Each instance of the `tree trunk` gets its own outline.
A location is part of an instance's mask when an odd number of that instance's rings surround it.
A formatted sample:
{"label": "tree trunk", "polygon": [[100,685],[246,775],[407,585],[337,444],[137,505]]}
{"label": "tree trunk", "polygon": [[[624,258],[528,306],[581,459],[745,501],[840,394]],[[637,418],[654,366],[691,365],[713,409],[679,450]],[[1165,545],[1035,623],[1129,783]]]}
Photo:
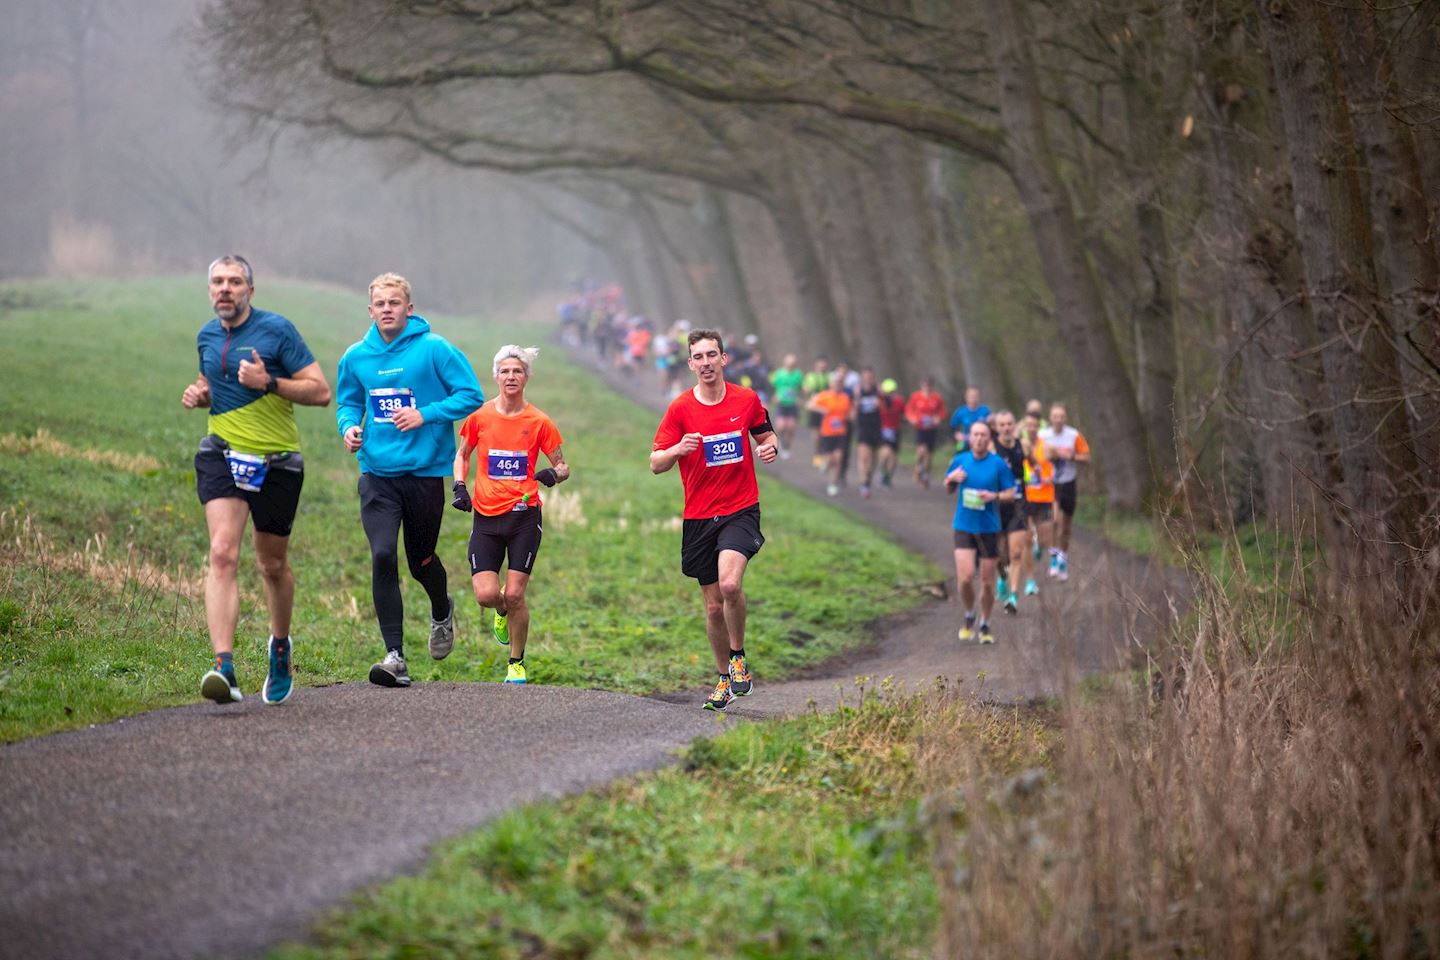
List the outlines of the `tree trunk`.
{"label": "tree trunk", "polygon": [[[679,315],[678,303],[672,283],[670,267],[654,212],[646,201],[638,195],[633,195],[630,212],[630,218],[641,245],[644,272],[649,280],[647,287],[647,301],[643,312],[668,324]],[[632,304],[632,312],[637,308]]]}
{"label": "tree trunk", "polygon": [[816,351],[834,353],[846,347],[842,326],[819,255],[809,221],[801,203],[793,167],[782,163],[779,183],[765,195],[765,203],[774,223],[806,325],[814,331],[817,341],[814,345]]}
{"label": "tree trunk", "polygon": [[1079,375],[1087,385],[1086,409],[1095,420],[1090,430],[1111,507],[1137,510],[1152,489],[1153,474],[1138,406],[1105,312],[1096,279],[1086,257],[1076,219],[1050,146],[1022,0],[986,0],[993,59],[999,78],[1000,114],[1011,149],[1009,170],[1030,220],[1046,277],[1055,296],[1056,317],[1063,337],[1077,364]]}
{"label": "tree trunk", "polygon": [[1401,395],[1396,354],[1385,324],[1386,305],[1379,301],[1372,250],[1370,213],[1360,185],[1361,157],[1334,69],[1338,58],[1326,8],[1301,0],[1257,0],[1265,43],[1274,71],[1294,194],[1295,216],[1311,309],[1320,340],[1346,483],[1339,495],[1360,543],[1355,570],[1370,581],[1360,586],[1378,597],[1392,594],[1397,570],[1408,570],[1409,548],[1416,546],[1421,506],[1411,483],[1396,483],[1415,476],[1416,462]]}
{"label": "tree trunk", "polygon": [[736,241],[733,221],[730,215],[727,196],[713,187],[702,185],[696,207],[697,216],[706,235],[717,272],[717,289],[721,297],[729,302],[735,330],[740,333],[760,332],[760,324],[751,299]]}

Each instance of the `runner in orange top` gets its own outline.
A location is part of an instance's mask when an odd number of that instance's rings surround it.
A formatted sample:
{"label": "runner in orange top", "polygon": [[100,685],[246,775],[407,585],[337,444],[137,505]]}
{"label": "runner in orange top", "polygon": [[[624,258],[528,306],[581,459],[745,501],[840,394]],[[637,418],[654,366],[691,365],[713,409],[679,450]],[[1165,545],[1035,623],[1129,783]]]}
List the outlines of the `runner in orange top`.
{"label": "runner in orange top", "polygon": [[853,414],[853,403],[848,393],[843,390],[843,376],[839,371],[831,377],[829,388],[813,396],[807,404],[807,409],[817,412],[821,415],[819,430],[819,453],[826,458],[828,477],[827,494],[833,497],[839,494],[839,482]]}
{"label": "runner in orange top", "polygon": [[[1036,529],[1037,539],[1037,556],[1043,556],[1052,542],[1053,520],[1053,507],[1055,499],[1054,468],[1043,443],[1038,436],[1038,413],[1027,412],[1025,430],[1021,435],[1021,441],[1026,457],[1024,482],[1027,512]],[[1033,571],[1029,569],[1023,593],[1028,596],[1038,594],[1038,588]]]}
{"label": "runner in orange top", "polygon": [[[494,635],[498,642],[511,646],[505,683],[527,683],[524,653],[530,619],[526,592],[540,544],[542,531],[539,484],[550,487],[569,478],[571,471],[561,451],[562,436],[549,417],[524,399],[524,391],[538,349],[507,345],[497,353],[492,368],[501,393],[465,419],[460,430],[461,443],[454,464],[453,507],[475,513],[469,547],[474,595],[479,605],[495,609]],[[473,497],[465,486],[472,452],[480,451]],[[544,452],[552,466],[536,471],[538,454]],[[508,569],[503,589],[500,585],[499,571],[508,554]]]}
{"label": "runner in orange top", "polygon": [[917,484],[926,488],[930,486],[931,456],[934,449],[938,430],[946,414],[946,407],[943,397],[933,389],[932,380],[928,376],[920,381],[920,388],[910,395],[905,408],[905,419],[914,426],[916,433],[916,449],[914,475]]}

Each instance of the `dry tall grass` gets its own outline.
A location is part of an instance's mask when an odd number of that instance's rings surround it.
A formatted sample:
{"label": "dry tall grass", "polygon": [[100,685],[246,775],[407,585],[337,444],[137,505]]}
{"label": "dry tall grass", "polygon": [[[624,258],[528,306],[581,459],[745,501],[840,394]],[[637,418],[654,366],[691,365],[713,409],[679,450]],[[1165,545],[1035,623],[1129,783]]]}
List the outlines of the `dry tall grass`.
{"label": "dry tall grass", "polygon": [[[1309,594],[1300,575],[1259,588],[1220,583],[1192,556],[1198,589],[1194,616],[1155,651],[1156,685],[1122,685],[1100,696],[1070,695],[1061,709],[1062,741],[1050,770],[1024,779],[970,779],[952,816],[934,819],[943,915],[937,950],[941,957],[1440,957],[1440,638],[1354,597],[1340,605]],[[927,775],[938,797],[982,767],[963,743],[961,749],[931,756]]]}

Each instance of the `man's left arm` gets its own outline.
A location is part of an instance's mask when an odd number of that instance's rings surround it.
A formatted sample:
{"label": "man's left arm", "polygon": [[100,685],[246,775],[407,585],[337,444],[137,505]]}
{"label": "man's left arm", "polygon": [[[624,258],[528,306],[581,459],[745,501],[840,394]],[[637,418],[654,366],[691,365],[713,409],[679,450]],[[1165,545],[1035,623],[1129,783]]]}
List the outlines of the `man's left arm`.
{"label": "man's left arm", "polygon": [[749,427],[749,434],[756,441],[755,454],[761,461],[768,464],[774,462],[778,455],[778,440],[772,424],[768,410],[764,406],[757,403],[759,411]]}
{"label": "man's left arm", "polygon": [[484,394],[474,370],[468,360],[460,350],[442,339],[437,338],[436,374],[446,393],[445,398],[418,408],[425,422],[447,421],[452,422],[463,420],[484,404]]}

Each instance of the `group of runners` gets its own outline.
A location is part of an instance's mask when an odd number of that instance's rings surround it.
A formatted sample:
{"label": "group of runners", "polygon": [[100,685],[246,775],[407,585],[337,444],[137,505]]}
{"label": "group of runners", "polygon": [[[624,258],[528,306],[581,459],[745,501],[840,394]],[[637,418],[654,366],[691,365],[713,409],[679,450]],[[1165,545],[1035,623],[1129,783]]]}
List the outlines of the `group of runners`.
{"label": "group of runners", "polygon": [[[269,615],[264,703],[282,704],[294,691],[291,622],[295,585],[287,552],[304,480],[304,461],[293,405],[327,406],[334,399],[339,440],[357,460],[359,514],[371,553],[372,599],[385,655],[369,671],[369,681],[381,687],[409,687],[397,549],[403,536],[409,575],[425,589],[430,608],[428,655],[442,661],[454,649],[456,616],[445,566],[436,551],[445,510],[444,478],[453,476],[450,505],[473,515],[468,547],[472,592],[478,605],[493,611],[491,635],[510,649],[505,683],[526,684],[525,652],[530,620],[526,596],[543,535],[540,487],[551,488],[572,476],[557,425],[524,398],[538,350],[509,343],[491,361],[498,394],[488,402],[467,356],[414,313],[410,282],[396,273],[382,273],[368,285],[369,329],[339,360],[335,390],[291,321],[253,306],[254,273],[245,258],[229,254],[212,261],[207,277],[214,316],[197,334],[198,374],[180,397],[185,408],[209,410],[208,429],[194,457],[197,493],[205,512],[210,542],[204,604],[215,661],[201,679],[201,696],[221,704],[243,700],[233,656],[239,614],[238,567],[241,539],[249,521]],[[754,687],[744,648],[746,609],[743,580],[747,564],[763,544],[754,462],[776,460],[778,440],[757,392],[723,380],[728,358],[721,333],[694,329],[685,335],[687,362],[697,384],[674,399],[657,429],[649,464],[656,475],[679,465],[685,496],[681,571],[699,582],[719,680],[702,706],[719,711]],[[537,470],[542,452],[550,465]]]}

